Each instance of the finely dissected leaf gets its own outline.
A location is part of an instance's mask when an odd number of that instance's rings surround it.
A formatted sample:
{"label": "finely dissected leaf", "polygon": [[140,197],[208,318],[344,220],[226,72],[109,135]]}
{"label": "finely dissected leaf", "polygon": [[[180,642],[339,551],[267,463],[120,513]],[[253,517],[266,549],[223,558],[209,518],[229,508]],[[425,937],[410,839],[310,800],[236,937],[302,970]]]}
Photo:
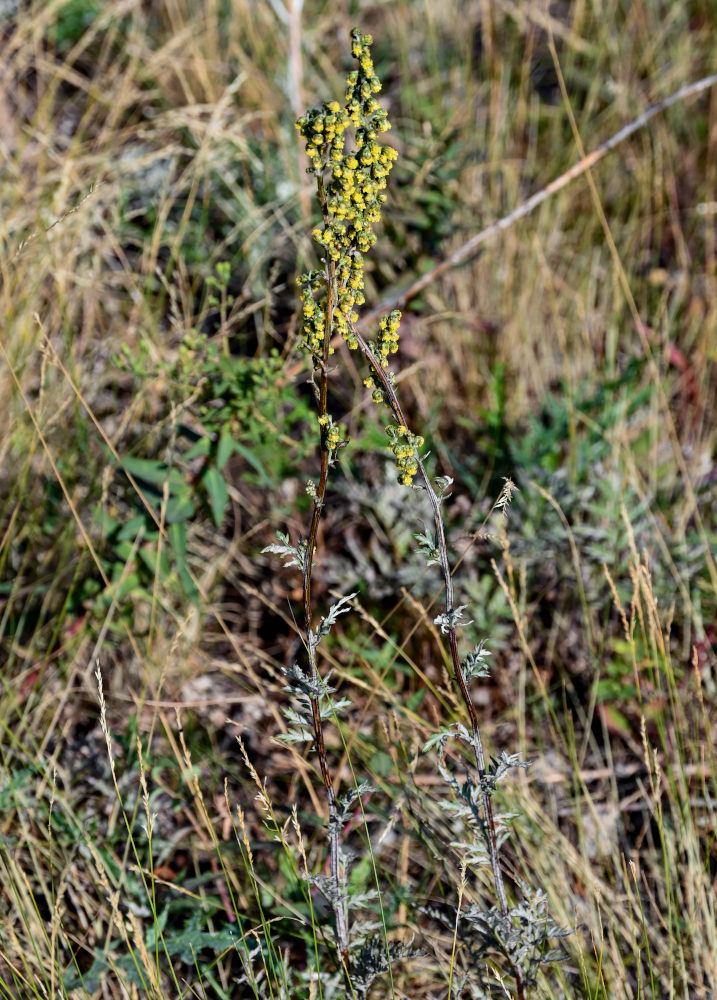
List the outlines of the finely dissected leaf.
{"label": "finely dissected leaf", "polygon": [[[227,950],[235,945],[240,935],[235,927],[228,927],[224,930],[212,931],[207,931],[202,928],[201,914],[194,914],[181,930],[163,934],[161,947],[166,947],[168,955],[172,957],[177,957],[184,963],[191,965],[195,962],[199,951],[206,949],[216,955]],[[156,935],[151,928],[147,936],[146,947],[152,951],[156,945]],[[157,931],[162,930],[158,926]]]}
{"label": "finely dissected leaf", "polygon": [[448,727],[442,728],[432,735],[422,748],[422,752],[426,753],[430,750],[434,749],[438,749],[440,757],[443,756],[447,742],[451,739],[457,739],[466,743],[472,746],[473,741],[471,735],[466,727],[461,723],[457,722]]}
{"label": "finely dissected leaf", "polygon": [[431,534],[427,531],[420,533],[414,533],[414,537],[417,539],[419,549],[425,557],[427,566],[440,563],[440,554],[437,545],[438,545],[436,533]]}
{"label": "finely dissected leaf", "polygon": [[306,548],[306,543],[302,540],[295,546],[290,545],[289,535],[277,530],[276,536],[279,540],[279,544],[274,543],[261,549],[262,553],[269,553],[278,554],[287,558],[283,564],[285,568],[296,566],[303,570],[304,559]]}
{"label": "finely dissected leaf", "polygon": [[472,624],[471,620],[466,619],[463,612],[468,605],[462,605],[455,608],[452,612],[439,614],[434,620],[434,623],[440,626],[441,634],[448,634],[451,629],[454,629]]}
{"label": "finely dissected leaf", "polygon": [[351,699],[340,699],[336,701],[329,701],[320,707],[320,712],[322,720],[332,719],[351,707],[352,703]]}
{"label": "finely dissected leaf", "polygon": [[82,994],[86,996],[93,994],[100,989],[104,977],[110,972],[122,975],[126,983],[139,987],[145,986],[142,975],[136,966],[136,960],[123,946],[123,941],[115,941],[108,946],[92,949],[93,960],[88,969],[81,974],[73,967],[69,968],[65,974],[62,982],[63,990],[68,992],[82,988]]}
{"label": "finely dissected leaf", "polygon": [[474,938],[476,948],[479,953],[500,952],[521,972],[525,985],[534,986],[540,966],[546,963],[563,960],[566,956],[556,949],[548,949],[549,939],[567,937],[575,930],[562,928],[549,916],[546,895],[540,890],[532,891],[522,884],[523,899],[505,913],[494,907],[488,910],[482,910],[473,903],[462,912],[463,932]]}
{"label": "finely dissected leaf", "polygon": [[443,745],[444,741],[448,739],[450,735],[447,730],[440,730],[432,735],[426,742],[422,748],[422,752],[425,753],[437,747],[441,747]]}
{"label": "finely dissected leaf", "polygon": [[490,669],[485,661],[486,658],[491,655],[490,651],[484,648],[485,640],[481,639],[479,643],[472,651],[468,653],[465,659],[462,663],[462,667],[465,679],[482,678],[488,677],[490,673]]}
{"label": "finely dissected leaf", "polygon": [[317,676],[314,680],[302,670],[297,663],[290,668],[282,670],[289,682],[285,689],[293,698],[293,704],[283,708],[282,713],[292,728],[278,738],[288,742],[312,742],[315,738],[312,702],[318,703],[319,718],[322,722],[333,719],[339,714],[346,711],[353,703],[348,699],[332,700],[331,696],[335,689],[328,684],[330,673],[323,679]]}
{"label": "finely dissected leaf", "polygon": [[468,841],[450,841],[450,846],[454,848],[461,856],[462,863],[474,867],[488,867],[490,864],[490,852],[487,844],[476,840]]}
{"label": "finely dissected leaf", "polygon": [[[365,892],[352,892],[348,899],[348,910],[353,911],[364,909],[379,898],[378,890],[369,890]],[[356,924],[352,929],[355,936],[356,932]]]}
{"label": "finely dissected leaf", "polygon": [[505,778],[509,771],[515,768],[521,768],[526,769],[530,766],[530,762],[521,760],[521,754],[515,754],[509,755],[506,751],[502,751],[498,758],[492,758],[491,763],[484,781],[486,781],[490,788],[494,788],[497,783]]}
{"label": "finely dissected leaf", "polygon": [[283,708],[282,713],[289,723],[296,726],[306,727],[309,729],[313,729],[313,719],[310,713],[297,710],[288,706]]}
{"label": "finely dissected leaf", "polygon": [[442,501],[446,499],[451,494],[447,494],[447,490],[450,488],[454,481],[452,477],[448,476],[438,476],[435,480],[438,498]]}
{"label": "finely dissected leaf", "polygon": [[352,993],[358,1000],[365,1000],[377,978],[389,972],[398,961],[410,957],[418,957],[421,953],[412,947],[412,941],[405,945],[386,941],[383,934],[377,933],[364,940],[359,948],[355,949],[352,954],[352,973],[351,977]]}
{"label": "finely dissected leaf", "polygon": [[317,635],[317,642],[323,636],[328,634],[331,628],[336,622],[339,615],[346,613],[351,609],[347,605],[349,601],[356,597],[358,592],[353,592],[351,594],[341,597],[339,601],[332,605],[327,615],[321,619]]}
{"label": "finely dissected leaf", "polygon": [[366,781],[362,781],[359,785],[349,789],[347,793],[338,801],[337,824],[342,825],[349,820],[356,804],[360,802],[364,797],[374,791],[375,787]]}
{"label": "finely dissected leaf", "polygon": [[305,695],[313,699],[320,699],[333,693],[336,689],[328,685],[332,671],[329,671],[323,679],[319,678],[312,679],[309,675],[304,672],[298,664],[294,663],[291,668],[283,668],[282,672],[289,679],[289,683],[284,690],[298,696]]}
{"label": "finely dissected leaf", "polygon": [[288,743],[297,743],[304,742],[309,743],[314,741],[315,737],[311,731],[304,729],[291,729],[283,733],[279,733],[276,737],[277,740]]}

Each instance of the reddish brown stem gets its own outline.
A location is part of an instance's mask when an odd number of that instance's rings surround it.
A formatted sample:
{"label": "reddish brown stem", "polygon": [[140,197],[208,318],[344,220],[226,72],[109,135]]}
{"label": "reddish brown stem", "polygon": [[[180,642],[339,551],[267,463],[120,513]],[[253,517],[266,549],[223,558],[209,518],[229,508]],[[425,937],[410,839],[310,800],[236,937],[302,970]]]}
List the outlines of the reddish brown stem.
{"label": "reddish brown stem", "polygon": [[[340,835],[336,797],[328,764],[319,700],[313,696],[310,700],[318,760],[328,805],[330,868],[336,895],[335,910],[337,941],[345,972],[348,976],[349,965],[347,909],[341,893],[340,850]],[[315,682],[319,678],[315,645],[309,638],[313,620],[311,597],[312,573],[319,526],[325,498],[330,462],[330,452],[326,443],[324,428],[321,424],[321,464],[304,561],[303,574],[303,593],[304,619],[310,678]],[[335,262],[329,261],[326,272],[327,294],[325,309],[325,332],[322,357],[315,359],[314,380],[318,389],[318,418],[327,416],[329,355],[334,306],[335,278]],[[320,177],[318,185],[323,215],[327,219],[324,185]]]}

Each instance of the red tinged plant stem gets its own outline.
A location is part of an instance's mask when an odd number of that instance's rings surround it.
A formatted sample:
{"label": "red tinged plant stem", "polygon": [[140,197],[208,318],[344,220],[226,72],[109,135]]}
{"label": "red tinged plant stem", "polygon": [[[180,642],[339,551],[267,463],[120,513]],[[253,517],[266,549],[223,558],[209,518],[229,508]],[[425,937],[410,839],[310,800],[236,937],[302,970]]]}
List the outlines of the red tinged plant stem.
{"label": "red tinged plant stem", "polygon": [[[319,527],[333,455],[342,444],[340,431],[328,411],[329,360],[333,334],[343,336],[352,347],[358,346],[349,338],[349,321],[355,317],[354,307],[363,303],[363,256],[375,243],[374,224],[378,221],[388,174],[397,155],[393,148],[379,144],[378,136],[390,127],[385,111],[374,96],[381,88],[370,53],[371,36],[352,30],[352,54],[358,64],[346,79],[346,99],[343,107],[335,100],[308,111],[295,124],[305,142],[305,152],[316,180],[323,227],[314,229],[312,235],[323,250],[324,273],[317,270],[301,276],[303,311],[302,334],[313,359],[313,373],[317,396],[321,459],[319,481],[309,489],[314,505],[308,537],[302,560],[303,585],[304,637],[309,663],[311,716],[320,768],[328,805],[331,882],[331,900],[335,915],[337,943],[347,980],[349,967],[349,939],[348,908],[341,880],[341,833],[336,795],[329,769],[323,727],[320,682],[316,651],[321,632],[312,630],[313,613],[311,597],[312,574]],[[346,149],[347,129],[353,136],[355,149]]]}
{"label": "red tinged plant stem", "polygon": [[[319,766],[325,788],[329,813],[329,844],[331,877],[338,897],[338,902],[335,908],[337,941],[345,970],[349,969],[348,934],[348,923],[346,909],[340,896],[340,845],[336,796],[329,768],[319,702],[318,698],[312,696],[310,700]],[[322,426],[321,433],[321,463],[303,569],[303,598],[306,645],[309,657],[309,671],[312,682],[319,678],[314,644],[309,639],[313,618],[311,599],[312,573],[319,525],[324,504],[330,461],[330,455]],[[318,410],[320,418],[327,413],[330,336],[326,336],[320,365],[315,367],[314,374],[318,381]],[[327,332],[331,330],[334,309],[333,292],[335,281],[335,263],[331,260],[327,266],[327,296],[325,310]],[[325,198],[322,197],[322,208],[325,214]],[[320,195],[323,187],[320,183]]]}

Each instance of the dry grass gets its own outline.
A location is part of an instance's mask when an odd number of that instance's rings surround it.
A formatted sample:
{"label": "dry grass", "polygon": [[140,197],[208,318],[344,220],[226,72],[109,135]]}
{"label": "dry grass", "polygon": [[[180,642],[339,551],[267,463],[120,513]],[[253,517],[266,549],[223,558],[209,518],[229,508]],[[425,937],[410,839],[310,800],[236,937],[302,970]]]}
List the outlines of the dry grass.
{"label": "dry grass", "polygon": [[[592,150],[653,101],[714,70],[714,18],[705,4],[586,2],[555,8],[509,2],[364,4],[352,19],[325,5],[265,3],[52,1],[22,4],[0,24],[0,267],[3,332],[0,344],[0,651],[0,997],[252,997],[273,979],[283,950],[299,968],[309,960],[324,915],[300,875],[323,870],[325,841],[313,765],[273,739],[284,728],[281,666],[291,662],[296,579],[280,576],[257,554],[279,527],[300,531],[303,484],[314,463],[288,398],[306,399],[302,362],[295,346],[294,278],[310,258],[310,186],[304,177],[292,120],[298,108],[342,91],[347,37],[354,19],[372,33],[400,157],[366,295],[373,307],[579,159],[549,45],[550,27],[582,144]],[[717,90],[670,110],[596,167],[591,188],[580,180],[411,301],[403,323],[401,393],[443,472],[457,478],[449,513],[452,551],[466,554],[455,578],[493,650],[493,678],[476,696],[493,747],[524,751],[534,766],[501,789],[502,802],[519,816],[506,849],[509,881],[543,888],[558,921],[579,928],[564,944],[568,959],[536,986],[535,997],[708,999],[717,992],[715,886],[717,572],[715,568]],[[342,786],[365,774],[377,787],[367,812],[372,851],[358,820],[347,837],[360,856],[355,887],[370,888],[376,864],[390,937],[421,945],[424,955],[394,969],[394,995],[442,999],[471,961],[450,929],[416,907],[457,904],[461,874],[434,761],[417,752],[436,727],[461,716],[433,626],[436,581],[412,555],[424,508],[384,479],[383,441],[350,356],[339,399],[355,435],[326,516],[315,597],[360,588],[359,603],[326,655],[354,709],[329,748]],[[200,426],[173,365],[193,328],[226,340],[237,358],[281,356],[283,388],[267,389],[244,449],[228,466],[230,508],[220,531],[200,504],[189,524],[187,562],[199,595],[191,601],[171,559],[167,495],[121,544],[109,528],[141,516],[148,491],[118,470],[118,456],[176,462],[190,483],[198,467],[182,463],[182,426]],[[508,519],[468,545],[508,474],[521,489]],[[207,281],[221,260],[231,264],[229,314],[221,316]],[[484,873],[469,871],[461,903],[491,902]],[[114,360],[124,343],[152,374],[136,378]],[[258,979],[238,986],[244,948]],[[102,723],[95,672],[99,661],[105,686]]]}

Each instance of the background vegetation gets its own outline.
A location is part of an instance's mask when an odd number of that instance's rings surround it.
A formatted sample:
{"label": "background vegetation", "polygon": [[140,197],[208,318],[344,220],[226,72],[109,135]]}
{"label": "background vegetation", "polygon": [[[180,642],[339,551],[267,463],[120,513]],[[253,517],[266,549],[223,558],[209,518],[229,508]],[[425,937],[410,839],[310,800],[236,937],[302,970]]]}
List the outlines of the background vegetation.
{"label": "background vegetation", "polygon": [[[11,0],[0,5],[0,426],[0,997],[280,997],[282,960],[301,971],[314,943],[302,858],[314,873],[325,863],[324,809],[310,762],[276,739],[285,729],[282,667],[292,664],[298,583],[260,553],[278,530],[305,531],[316,444],[305,360],[296,343],[296,275],[314,264],[312,182],[305,175],[293,119],[307,106],[342,94],[351,26],[370,32],[398,153],[382,234],[367,266],[367,303],[378,306],[579,159],[549,42],[551,35],[580,139],[588,151],[679,86],[715,71],[716,5],[703,2],[447,2],[257,3],[240,0]],[[594,168],[595,193],[583,177],[429,286],[404,310],[400,393],[440,472],[457,480],[446,508],[459,597],[491,652],[492,677],[474,692],[491,745],[522,751],[533,766],[500,786],[502,807],[517,814],[504,854],[512,893],[524,882],[544,891],[555,920],[577,929],[533,993],[539,997],[711,998],[717,991],[716,800],[717,482],[717,88],[659,115]],[[371,850],[360,817],[344,831],[360,858],[351,875],[357,892],[371,887],[376,867],[388,937],[420,949],[371,995],[470,997],[471,948],[444,919],[460,892],[461,829],[441,805],[447,795],[432,758],[419,752],[432,731],[462,716],[433,632],[438,581],[414,549],[426,515],[420,496],[400,488],[359,365],[342,349],[331,412],[344,412],[352,437],[330,489],[314,586],[317,601],[358,590],[357,610],[341,618],[326,649],[336,687],[354,703],[330,751],[344,788],[356,773],[377,787],[366,810]],[[497,515],[475,536],[509,475],[519,488],[506,523]],[[463,899],[490,905],[488,881],[469,879]]]}

